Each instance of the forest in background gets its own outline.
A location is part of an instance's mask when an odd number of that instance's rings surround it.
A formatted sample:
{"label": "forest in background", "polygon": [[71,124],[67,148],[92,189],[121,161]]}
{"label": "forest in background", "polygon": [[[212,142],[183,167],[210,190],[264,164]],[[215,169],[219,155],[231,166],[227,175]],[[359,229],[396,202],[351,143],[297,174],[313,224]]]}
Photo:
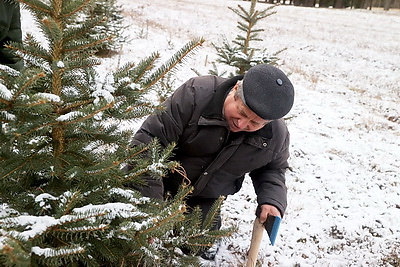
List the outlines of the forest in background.
{"label": "forest in background", "polygon": [[263,2],[271,4],[279,4],[309,7],[323,7],[327,8],[331,7],[336,8],[349,8],[362,9],[383,8],[384,10],[395,9],[400,8],[400,0],[267,0],[263,1],[259,0],[259,2]]}

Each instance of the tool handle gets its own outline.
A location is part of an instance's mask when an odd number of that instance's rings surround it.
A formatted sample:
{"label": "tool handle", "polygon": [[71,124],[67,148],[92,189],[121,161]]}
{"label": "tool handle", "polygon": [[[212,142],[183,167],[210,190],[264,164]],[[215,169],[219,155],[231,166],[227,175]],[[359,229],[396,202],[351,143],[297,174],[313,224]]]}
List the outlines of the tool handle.
{"label": "tool handle", "polygon": [[256,266],[257,259],[260,245],[263,235],[264,227],[262,223],[260,223],[259,219],[256,217],[253,224],[253,228],[251,242],[248,254],[248,258],[247,262],[246,267],[252,267]]}

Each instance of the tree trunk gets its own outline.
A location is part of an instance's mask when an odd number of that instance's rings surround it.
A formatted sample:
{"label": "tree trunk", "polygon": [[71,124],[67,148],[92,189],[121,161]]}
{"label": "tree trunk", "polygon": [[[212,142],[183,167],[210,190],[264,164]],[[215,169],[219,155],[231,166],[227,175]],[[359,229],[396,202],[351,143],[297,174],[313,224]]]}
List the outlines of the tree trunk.
{"label": "tree trunk", "polygon": [[293,0],[293,5],[296,6],[300,6],[302,3],[302,1],[300,0]]}
{"label": "tree trunk", "polygon": [[363,8],[371,10],[372,8],[372,0],[366,0],[364,3],[364,7]]}
{"label": "tree trunk", "polygon": [[364,1],[365,0],[356,0],[352,1],[353,3],[352,7],[356,9],[363,8],[364,4],[363,5]]}
{"label": "tree trunk", "polygon": [[389,10],[391,2],[391,0],[385,0],[384,5],[384,10],[387,11]]}
{"label": "tree trunk", "polygon": [[336,0],[334,6],[336,8],[344,8],[343,0]]}
{"label": "tree trunk", "polygon": [[330,6],[330,2],[332,1],[329,0],[319,0],[319,7],[329,7]]}
{"label": "tree trunk", "polygon": [[315,0],[304,0],[303,5],[305,7],[315,7]]}

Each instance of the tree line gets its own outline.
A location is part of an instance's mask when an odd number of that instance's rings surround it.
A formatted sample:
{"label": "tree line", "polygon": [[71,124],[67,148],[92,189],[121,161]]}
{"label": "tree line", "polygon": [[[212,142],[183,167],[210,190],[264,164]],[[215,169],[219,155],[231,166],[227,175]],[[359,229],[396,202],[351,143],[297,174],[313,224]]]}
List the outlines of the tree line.
{"label": "tree line", "polygon": [[272,4],[279,4],[299,6],[310,7],[323,7],[344,8],[364,9],[381,8],[387,10],[396,8],[400,8],[400,0],[266,0],[264,1],[259,1]]}

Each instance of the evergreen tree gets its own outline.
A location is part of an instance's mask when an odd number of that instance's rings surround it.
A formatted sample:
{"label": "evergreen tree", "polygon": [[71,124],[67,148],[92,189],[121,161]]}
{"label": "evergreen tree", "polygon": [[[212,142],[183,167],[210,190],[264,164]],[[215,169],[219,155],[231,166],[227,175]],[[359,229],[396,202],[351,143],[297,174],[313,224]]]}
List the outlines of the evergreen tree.
{"label": "evergreen tree", "polygon": [[[196,212],[187,215],[185,200],[192,188],[185,184],[175,197],[164,202],[149,199],[130,189],[130,185],[141,182],[140,177],[145,173],[161,179],[169,171],[183,172],[178,162],[168,160],[174,148],[173,144],[163,149],[156,140],[147,146],[129,148],[129,142],[132,132],[120,125],[147,115],[159,108],[146,98],[160,79],[178,66],[190,54],[203,43],[203,39],[193,40],[181,49],[167,62],[157,67],[159,54],[155,53],[137,63],[129,63],[103,77],[97,72],[95,66],[101,63],[92,56],[109,37],[100,35],[87,39],[87,33],[102,22],[102,18],[93,18],[76,23],[82,16],[86,17],[93,4],[92,0],[19,0],[34,16],[47,42],[40,42],[32,35],[28,34],[23,44],[13,43],[7,46],[24,58],[26,67],[20,72],[0,66],[0,120],[2,124],[0,131],[0,201],[2,208],[0,215],[0,265],[5,266],[183,266],[199,263],[194,255],[200,250],[208,247],[217,239],[228,234],[230,230],[218,231],[208,230],[213,223],[215,210],[202,226]],[[136,167],[128,173],[123,172],[121,168],[129,162]],[[188,255],[182,253],[178,248],[189,248]]]}
{"label": "evergreen tree", "polygon": [[[127,41],[127,37],[124,33],[125,28],[123,25],[122,7],[116,3],[116,0],[96,0],[94,4],[89,11],[89,18],[103,17],[103,19],[101,24],[93,28],[91,32],[87,34],[87,38],[91,38],[96,35],[101,34],[109,36],[113,37],[101,45],[96,53],[97,56],[109,56],[118,52],[122,48],[123,43]],[[81,17],[79,23],[84,20],[89,19],[85,17]]]}
{"label": "evergreen tree", "polygon": [[[271,6],[263,10],[256,10],[256,6],[257,0],[252,0],[248,11],[240,5],[236,8],[227,7],[232,11],[240,18],[236,27],[240,30],[241,34],[238,34],[234,40],[230,41],[226,39],[223,42],[222,46],[220,46],[213,44],[214,48],[216,49],[218,58],[217,63],[221,63],[236,68],[235,73],[231,73],[230,76],[241,74],[243,74],[250,68],[255,65],[266,63],[271,64],[275,64],[278,59],[277,55],[285,49],[283,49],[272,54],[268,53],[266,49],[260,49],[252,46],[252,42],[259,42],[264,40],[259,37],[260,32],[265,30],[256,27],[256,24],[261,20],[270,16],[277,12],[271,10],[276,6]],[[213,63],[214,69],[209,71],[210,74],[223,76],[218,72],[217,64]]]}

